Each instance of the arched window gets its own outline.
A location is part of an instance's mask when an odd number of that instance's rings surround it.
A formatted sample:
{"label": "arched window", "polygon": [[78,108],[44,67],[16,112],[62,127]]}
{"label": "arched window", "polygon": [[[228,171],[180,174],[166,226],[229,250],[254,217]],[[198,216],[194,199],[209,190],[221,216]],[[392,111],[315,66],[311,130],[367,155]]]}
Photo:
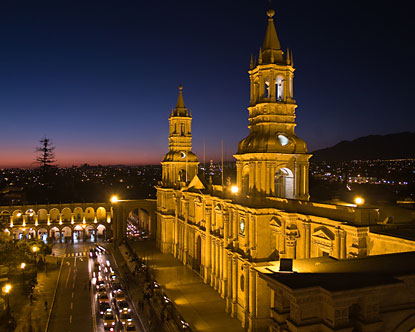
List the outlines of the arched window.
{"label": "arched window", "polygon": [[248,193],[249,191],[249,167],[247,166],[245,166],[242,171],[242,192],[244,193]]}
{"label": "arched window", "polygon": [[275,174],[275,195],[276,197],[287,198],[294,198],[294,178],[293,174],[291,170],[287,168],[280,168]]}
{"label": "arched window", "polygon": [[181,125],[181,136],[185,136],[185,125],[183,122]]}
{"label": "arched window", "polygon": [[278,101],[283,101],[284,99],[284,81],[283,77],[279,76],[278,76],[275,81],[276,99]]}

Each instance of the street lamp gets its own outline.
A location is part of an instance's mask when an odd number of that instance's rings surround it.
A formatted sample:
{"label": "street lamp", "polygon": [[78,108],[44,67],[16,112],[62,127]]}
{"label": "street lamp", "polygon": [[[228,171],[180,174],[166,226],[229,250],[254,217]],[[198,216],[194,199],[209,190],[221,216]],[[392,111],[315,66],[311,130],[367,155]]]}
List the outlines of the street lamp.
{"label": "street lamp", "polygon": [[24,279],[24,271],[26,264],[27,263],[22,262],[20,266],[20,267],[22,271],[23,281]]}
{"label": "street lamp", "polygon": [[110,200],[113,204],[118,202],[119,200],[117,196],[115,195],[113,195]]}
{"label": "street lamp", "polygon": [[231,192],[234,194],[238,193],[239,189],[236,185],[235,185],[231,187]]}
{"label": "street lamp", "polygon": [[354,201],[356,205],[363,205],[365,202],[364,198],[357,196],[359,197],[356,197]]}
{"label": "street lamp", "polygon": [[11,284],[7,284],[3,287],[3,291],[6,295],[6,303],[7,307],[6,308],[7,319],[9,320],[11,316],[10,313],[10,307],[9,298],[9,294],[12,288]]}
{"label": "street lamp", "polygon": [[34,254],[35,265],[36,265],[37,257],[37,253],[39,249],[37,246],[33,246],[32,249],[32,250]]}

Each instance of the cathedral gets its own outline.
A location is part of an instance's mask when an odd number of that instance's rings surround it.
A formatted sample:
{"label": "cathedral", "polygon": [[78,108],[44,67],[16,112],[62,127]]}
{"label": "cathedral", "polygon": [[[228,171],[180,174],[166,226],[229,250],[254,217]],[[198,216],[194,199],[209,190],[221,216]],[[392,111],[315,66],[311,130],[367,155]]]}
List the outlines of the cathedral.
{"label": "cathedral", "polygon": [[[162,160],[162,179],[157,187],[157,246],[162,252],[171,254],[189,268],[197,272],[204,281],[216,290],[226,302],[226,311],[241,322],[242,327],[249,331],[311,331],[297,326],[318,326],[315,331],[339,331],[336,318],[337,310],[327,308],[327,314],[319,313],[302,321],[301,311],[292,309],[299,303],[293,303],[294,295],[282,295],[282,288],[293,287],[288,280],[283,284],[271,276],[284,270],[282,262],[294,263],[293,270],[299,270],[302,262],[304,271],[313,271],[310,266],[330,261],[350,261],[366,259],[370,256],[415,251],[414,241],[400,239],[377,232],[379,213],[377,209],[354,206],[343,206],[309,201],[309,155],[305,141],[295,134],[297,104],[293,95],[294,75],[294,64],[292,53],[282,50],[274,23],[274,10],[267,10],[268,19],[265,37],[257,58],[251,57],[249,76],[250,83],[249,124],[249,135],[240,141],[235,155],[237,170],[236,184],[217,185],[205,180],[199,173],[198,157],[192,151],[192,115],[186,107],[183,98],[183,89],[180,85],[177,103],[169,118],[169,150]],[[347,317],[355,317],[349,313],[357,310],[352,302],[347,308]],[[308,300],[314,308],[319,305],[315,300]],[[338,315],[344,320],[345,313],[340,310]],[[315,299],[323,295],[315,294],[310,298]]]}

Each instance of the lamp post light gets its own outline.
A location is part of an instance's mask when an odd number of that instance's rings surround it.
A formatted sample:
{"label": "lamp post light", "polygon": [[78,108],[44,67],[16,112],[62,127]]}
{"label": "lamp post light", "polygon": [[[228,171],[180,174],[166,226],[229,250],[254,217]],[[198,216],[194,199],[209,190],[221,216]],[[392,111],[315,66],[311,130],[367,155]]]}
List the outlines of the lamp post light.
{"label": "lamp post light", "polygon": [[10,311],[9,294],[12,288],[11,284],[7,284],[3,287],[2,291],[6,294],[6,312],[8,321],[10,320],[11,316]]}
{"label": "lamp post light", "polygon": [[26,264],[27,263],[22,262],[20,266],[20,267],[22,271],[23,280],[24,282],[24,271]]}
{"label": "lamp post light", "polygon": [[359,206],[363,205],[365,202],[364,198],[360,197],[356,197],[354,200],[355,204]]}
{"label": "lamp post light", "polygon": [[34,261],[36,267],[37,265],[37,253],[39,249],[37,246],[33,246],[32,249],[32,251],[34,255]]}

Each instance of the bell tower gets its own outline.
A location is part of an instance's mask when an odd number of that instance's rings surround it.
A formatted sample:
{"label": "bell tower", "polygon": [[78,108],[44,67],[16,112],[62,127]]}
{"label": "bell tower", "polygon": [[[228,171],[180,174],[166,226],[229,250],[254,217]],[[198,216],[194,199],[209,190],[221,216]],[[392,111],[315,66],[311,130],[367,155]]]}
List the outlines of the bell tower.
{"label": "bell tower", "polygon": [[252,56],[249,70],[250,84],[249,127],[249,135],[240,142],[235,157],[237,161],[237,183],[243,194],[254,195],[274,196],[284,198],[308,200],[309,196],[308,185],[309,159],[311,155],[307,153],[306,143],[295,134],[295,110],[297,106],[293,96],[293,87],[294,69],[293,58],[288,49],[285,56],[281,48],[274,24],[274,10],[270,9],[267,13],[268,17],[268,24],[263,44],[259,51],[258,59],[254,60]]}
{"label": "bell tower", "polygon": [[173,109],[169,118],[169,151],[164,157],[162,163],[162,185],[165,187],[182,187],[192,180],[197,173],[199,163],[196,156],[191,150],[192,146],[191,142],[192,138],[191,131],[191,123],[192,119],[191,114],[185,106],[182,92],[183,88],[180,84],[179,89],[179,94],[175,110]]}

